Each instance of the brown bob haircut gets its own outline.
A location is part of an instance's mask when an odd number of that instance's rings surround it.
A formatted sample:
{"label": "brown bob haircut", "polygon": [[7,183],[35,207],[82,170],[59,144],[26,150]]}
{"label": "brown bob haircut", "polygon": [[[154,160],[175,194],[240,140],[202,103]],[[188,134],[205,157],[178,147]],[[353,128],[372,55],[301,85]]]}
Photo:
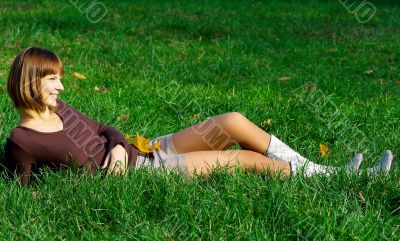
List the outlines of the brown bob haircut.
{"label": "brown bob haircut", "polygon": [[33,110],[36,112],[44,112],[46,108],[43,101],[43,97],[41,91],[41,79],[47,75],[55,74],[64,75],[64,70],[63,65],[59,57],[54,52],[38,47],[30,47],[19,53],[14,60],[8,77],[7,86],[8,93],[12,101],[15,108],[20,109],[26,109]]}

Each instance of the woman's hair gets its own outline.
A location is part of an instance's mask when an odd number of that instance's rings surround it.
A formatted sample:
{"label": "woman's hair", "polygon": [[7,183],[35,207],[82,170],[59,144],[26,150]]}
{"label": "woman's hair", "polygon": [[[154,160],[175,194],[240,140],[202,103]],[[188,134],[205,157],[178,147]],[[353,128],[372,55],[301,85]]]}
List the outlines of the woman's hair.
{"label": "woman's hair", "polygon": [[38,112],[43,112],[45,108],[41,91],[41,79],[47,75],[55,74],[64,75],[64,70],[63,65],[59,57],[53,52],[46,49],[35,47],[30,47],[19,53],[14,60],[8,77],[7,86],[8,93],[13,103],[15,108],[28,109]]}

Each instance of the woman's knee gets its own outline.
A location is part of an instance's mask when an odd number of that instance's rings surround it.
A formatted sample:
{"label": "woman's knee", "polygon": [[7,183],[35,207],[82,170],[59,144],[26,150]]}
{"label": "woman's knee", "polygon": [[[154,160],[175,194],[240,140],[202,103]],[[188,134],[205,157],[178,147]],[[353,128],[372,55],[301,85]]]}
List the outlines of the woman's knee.
{"label": "woman's knee", "polygon": [[248,120],[244,115],[238,112],[230,112],[221,116],[221,120],[222,124],[223,125],[225,130],[237,129],[243,126]]}

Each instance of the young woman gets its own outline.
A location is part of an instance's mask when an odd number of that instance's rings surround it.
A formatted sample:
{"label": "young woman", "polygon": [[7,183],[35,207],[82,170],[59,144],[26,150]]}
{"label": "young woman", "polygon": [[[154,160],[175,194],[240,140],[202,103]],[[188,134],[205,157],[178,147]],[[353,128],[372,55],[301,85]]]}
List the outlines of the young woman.
{"label": "young woman", "polygon": [[[274,136],[268,134],[237,112],[227,113],[214,117],[175,133],[152,139],[148,145],[156,147],[154,151],[144,154],[136,146],[129,144],[122,134],[112,127],[94,121],[74,109],[59,99],[58,96],[64,89],[61,79],[64,73],[63,65],[57,54],[42,48],[30,47],[18,54],[13,63],[8,78],[7,89],[14,106],[19,111],[20,122],[7,139],[5,148],[6,162],[8,169],[18,174],[22,185],[28,184],[32,173],[42,166],[48,166],[57,170],[65,166],[84,167],[86,171],[94,173],[101,169],[107,169],[107,175],[111,173],[122,174],[128,166],[138,167],[147,166],[169,169],[176,169],[189,176],[196,174],[209,174],[216,166],[241,166],[246,170],[267,171],[272,175],[279,172],[285,175],[294,175],[299,173],[310,176],[318,173],[328,175],[338,168],[316,164],[303,157]],[[393,155],[388,150],[379,163],[368,170],[369,174],[383,170],[389,171]],[[350,170],[357,171],[362,160],[362,155],[358,154],[344,167]],[[248,150],[224,150],[234,144],[238,144]]]}

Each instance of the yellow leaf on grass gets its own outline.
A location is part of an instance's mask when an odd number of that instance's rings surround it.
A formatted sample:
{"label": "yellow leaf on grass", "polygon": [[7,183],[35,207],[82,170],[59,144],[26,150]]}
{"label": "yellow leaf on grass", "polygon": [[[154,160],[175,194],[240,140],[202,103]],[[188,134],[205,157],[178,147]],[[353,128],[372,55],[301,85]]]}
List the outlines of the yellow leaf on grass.
{"label": "yellow leaf on grass", "polygon": [[271,126],[272,124],[272,119],[266,119],[268,120],[264,120],[262,123],[263,126],[268,127],[266,126]]}
{"label": "yellow leaf on grass", "polygon": [[309,91],[311,92],[316,90],[316,85],[312,83],[307,83],[303,85],[304,90]]}
{"label": "yellow leaf on grass", "polygon": [[369,75],[375,72],[371,69],[365,71],[362,73]]}
{"label": "yellow leaf on grass", "polygon": [[117,121],[125,120],[129,119],[129,115],[127,114],[124,114],[120,115],[117,119]]}
{"label": "yellow leaf on grass", "polygon": [[192,116],[191,117],[192,120],[196,121],[200,119],[200,113],[197,113]]}
{"label": "yellow leaf on grass", "polygon": [[107,87],[102,86],[102,87],[95,86],[94,89],[96,92],[105,93],[109,91],[109,88]]}
{"label": "yellow leaf on grass", "polygon": [[149,144],[150,140],[138,134],[137,134],[136,138],[133,139],[132,137],[128,135],[126,138],[127,139],[129,143],[133,144],[137,149],[143,153],[149,153],[159,149],[160,145],[160,141],[158,141],[151,145]]}
{"label": "yellow leaf on grass", "polygon": [[325,156],[326,155],[330,152],[330,149],[325,145],[320,143],[320,145],[319,143],[321,157]]}
{"label": "yellow leaf on grass", "polygon": [[86,79],[86,76],[78,72],[74,72],[73,75],[75,78],[82,79]]}
{"label": "yellow leaf on grass", "polygon": [[361,203],[365,203],[366,201],[366,200],[362,192],[360,190],[359,194],[359,198],[361,202]]}
{"label": "yellow leaf on grass", "polygon": [[293,79],[290,77],[285,76],[283,77],[278,78],[279,81],[287,81]]}

